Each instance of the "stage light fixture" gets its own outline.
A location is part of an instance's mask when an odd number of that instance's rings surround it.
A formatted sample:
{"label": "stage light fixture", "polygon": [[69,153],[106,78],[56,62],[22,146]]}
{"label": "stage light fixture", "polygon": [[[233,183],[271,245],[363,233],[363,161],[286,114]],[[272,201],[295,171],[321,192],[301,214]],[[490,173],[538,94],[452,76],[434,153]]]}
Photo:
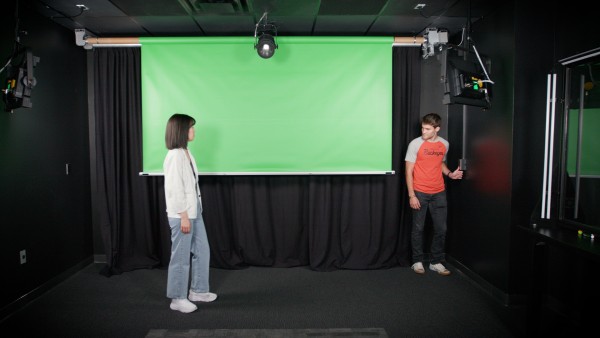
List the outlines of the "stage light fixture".
{"label": "stage light fixture", "polygon": [[275,51],[278,47],[276,41],[277,33],[277,29],[276,25],[272,23],[268,23],[267,16],[267,12],[265,12],[260,19],[256,25],[255,30],[255,43],[254,47],[257,51],[258,55],[262,58],[266,59],[270,58],[274,55]]}

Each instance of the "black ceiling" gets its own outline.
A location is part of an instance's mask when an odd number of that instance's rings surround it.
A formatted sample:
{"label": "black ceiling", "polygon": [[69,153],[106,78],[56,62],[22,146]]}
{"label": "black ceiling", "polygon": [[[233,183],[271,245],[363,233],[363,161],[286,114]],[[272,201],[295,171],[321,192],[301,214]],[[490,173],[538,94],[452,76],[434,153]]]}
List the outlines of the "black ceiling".
{"label": "black ceiling", "polygon": [[[35,6],[42,15],[70,29],[84,29],[98,37],[183,36],[238,36],[253,35],[256,24],[267,11],[267,20],[277,26],[279,36],[420,36],[429,27],[448,30],[449,35],[457,33],[469,23],[473,23],[489,14],[494,7],[491,0],[281,0],[35,0]],[[419,4],[425,4],[424,9],[414,9]]]}

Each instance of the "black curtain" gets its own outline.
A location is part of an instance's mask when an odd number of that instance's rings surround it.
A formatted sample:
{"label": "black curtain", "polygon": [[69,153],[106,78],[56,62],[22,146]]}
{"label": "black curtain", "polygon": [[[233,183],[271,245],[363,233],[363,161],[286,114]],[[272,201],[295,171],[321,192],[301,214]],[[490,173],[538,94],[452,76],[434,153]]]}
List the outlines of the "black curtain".
{"label": "black curtain", "polygon": [[[211,267],[237,269],[252,265],[276,267],[308,266],[313,270],[326,271],[338,269],[376,269],[410,265],[410,213],[404,181],[404,154],[409,141],[419,134],[420,48],[393,47],[393,167],[396,175],[264,176],[200,176],[200,186],[203,194],[204,218],[211,247]],[[140,48],[101,48],[94,50],[94,81],[96,128],[97,210],[107,261],[103,274],[109,275],[140,268],[167,267],[170,253],[170,234],[166,216],[162,176],[138,176],[142,169]]]}

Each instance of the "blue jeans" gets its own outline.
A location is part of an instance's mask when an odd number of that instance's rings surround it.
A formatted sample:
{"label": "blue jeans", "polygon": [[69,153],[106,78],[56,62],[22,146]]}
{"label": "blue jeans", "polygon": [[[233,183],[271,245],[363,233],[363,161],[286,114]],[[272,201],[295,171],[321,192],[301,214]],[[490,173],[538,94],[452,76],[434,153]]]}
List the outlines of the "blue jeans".
{"label": "blue jeans", "polygon": [[181,232],[181,218],[168,218],[171,232],[171,255],[168,269],[167,292],[167,297],[173,299],[186,299],[188,295],[188,287],[190,279],[190,264],[191,266],[191,282],[190,289],[195,292],[202,293],[209,291],[209,275],[210,249],[208,241],[204,222],[202,216],[200,202],[198,208],[198,215],[196,219],[190,219],[191,225],[191,229],[189,233],[185,234]]}
{"label": "blue jeans", "polygon": [[418,210],[413,209],[413,221],[411,237],[413,263],[422,262],[424,257],[423,250],[423,236],[427,211],[429,210],[431,215],[434,232],[430,249],[432,257],[430,264],[437,264],[444,260],[445,238],[447,227],[447,205],[446,192],[444,191],[434,194],[426,194],[415,190],[415,194],[419,201],[422,207]]}

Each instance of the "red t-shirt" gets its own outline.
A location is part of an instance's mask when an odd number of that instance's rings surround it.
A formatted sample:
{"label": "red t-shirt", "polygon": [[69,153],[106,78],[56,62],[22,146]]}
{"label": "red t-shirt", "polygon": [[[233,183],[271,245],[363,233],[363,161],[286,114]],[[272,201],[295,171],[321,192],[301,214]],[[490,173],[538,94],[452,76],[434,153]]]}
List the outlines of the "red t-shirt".
{"label": "red t-shirt", "polygon": [[449,143],[444,139],[438,136],[435,142],[424,141],[422,137],[415,138],[409,145],[406,154],[405,161],[414,163],[413,178],[413,188],[417,191],[428,194],[432,194],[441,192],[445,190],[444,181],[442,171],[442,164],[445,160],[449,147]]}

